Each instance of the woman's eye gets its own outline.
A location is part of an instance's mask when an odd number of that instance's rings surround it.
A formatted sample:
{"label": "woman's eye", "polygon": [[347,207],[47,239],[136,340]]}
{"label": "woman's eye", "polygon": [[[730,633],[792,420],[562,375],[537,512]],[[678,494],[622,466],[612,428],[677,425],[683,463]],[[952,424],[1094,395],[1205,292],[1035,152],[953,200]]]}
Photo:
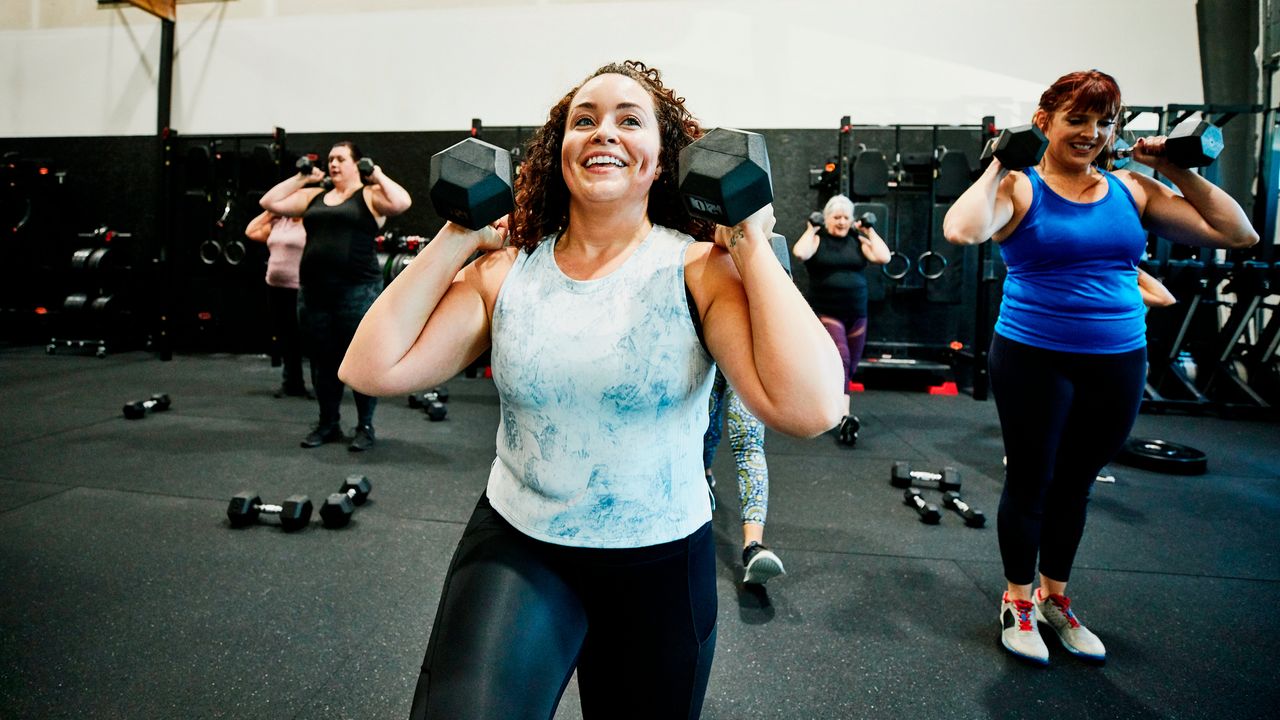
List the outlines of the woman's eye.
{"label": "woman's eye", "polygon": [[629,116],[623,119],[622,124],[626,125],[637,126],[641,125],[639,119],[633,116]]}
{"label": "woman's eye", "polygon": [[586,116],[582,116],[574,120],[574,126],[576,127],[589,126],[593,124],[593,120],[589,117]]}

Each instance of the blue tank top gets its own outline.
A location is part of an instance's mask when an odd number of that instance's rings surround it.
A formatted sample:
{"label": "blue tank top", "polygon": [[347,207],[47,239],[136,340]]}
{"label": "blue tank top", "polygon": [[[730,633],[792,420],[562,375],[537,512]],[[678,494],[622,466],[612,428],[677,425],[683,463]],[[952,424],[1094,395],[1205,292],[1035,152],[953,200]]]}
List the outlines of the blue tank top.
{"label": "blue tank top", "polygon": [[1108,187],[1105,197],[1089,204],[1070,201],[1053,192],[1032,167],[1025,171],[1032,185],[1032,204],[1013,233],[998,246],[1009,271],[1004,284],[1004,294],[995,330],[1006,338],[1029,345],[1059,351],[1095,354],[1123,353],[1145,346],[1145,310],[1137,285],[1137,266],[1144,254],[1147,234],[1140,221],[1136,202],[1122,182],[1103,170]]}
{"label": "blue tank top", "polygon": [[607,277],[581,282],[564,275],[555,262],[556,237],[548,237],[530,253],[518,253],[496,300],[491,331],[493,376],[501,401],[496,455],[486,488],[493,508],[517,529],[539,540],[564,545],[604,548],[644,547],[686,537],[712,518],[702,463],[702,438],[708,424],[708,401],[714,367],[696,333],[685,291],[684,256],[692,237],[656,225],[628,259]]}

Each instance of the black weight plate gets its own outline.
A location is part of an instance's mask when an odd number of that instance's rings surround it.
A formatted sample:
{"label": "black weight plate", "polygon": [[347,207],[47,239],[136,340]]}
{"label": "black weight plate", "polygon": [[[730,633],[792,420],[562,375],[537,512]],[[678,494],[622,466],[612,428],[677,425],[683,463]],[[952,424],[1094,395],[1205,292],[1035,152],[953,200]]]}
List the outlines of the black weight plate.
{"label": "black weight plate", "polygon": [[1165,474],[1188,475],[1199,475],[1207,472],[1207,456],[1201,451],[1192,447],[1157,439],[1131,438],[1126,442],[1116,458],[1117,462],[1137,468]]}

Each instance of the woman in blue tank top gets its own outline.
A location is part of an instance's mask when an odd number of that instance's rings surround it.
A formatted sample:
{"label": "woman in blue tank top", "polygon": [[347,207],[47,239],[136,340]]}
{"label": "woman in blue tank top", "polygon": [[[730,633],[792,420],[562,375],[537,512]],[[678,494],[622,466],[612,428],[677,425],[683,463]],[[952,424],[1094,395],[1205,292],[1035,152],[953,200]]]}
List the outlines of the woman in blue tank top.
{"label": "woman in blue tank top", "polygon": [[[374,304],[357,331],[339,375],[352,386],[372,395],[398,395],[448,380],[489,347],[501,405],[496,454],[485,490],[465,530],[448,573],[411,710],[412,718],[550,718],[576,668],[583,718],[697,718],[701,709],[715,644],[715,560],[701,450],[714,362],[755,415],[775,430],[805,437],[825,432],[840,418],[840,357],[771,250],[772,208],[767,206],[732,229],[689,220],[675,187],[679,151],[702,134],[700,126],[655,69],[631,62],[604,66],[558,101],[530,142],[518,181],[513,218],[474,233],[449,222]],[[488,254],[463,267],[477,250]]]}
{"label": "woman in blue tank top", "polygon": [[[946,214],[943,234],[955,245],[996,241],[1009,270],[989,356],[991,385],[1000,418],[1008,466],[998,513],[998,537],[1007,585],[1000,608],[1002,645],[1015,655],[1039,663],[1048,663],[1048,651],[1037,630],[1037,622],[1048,622],[1070,653],[1095,661],[1105,660],[1105,645],[1078,619],[1064,591],[1084,528],[1090,489],[1098,471],[1120,450],[1137,416],[1146,374],[1145,323],[1137,271],[1149,229],[1172,241],[1206,247],[1243,248],[1258,241],[1241,207],[1227,194],[1192,171],[1175,166],[1163,156],[1164,137],[1139,139],[1133,157],[1170,180],[1182,195],[1144,175],[1123,170],[1112,173],[1099,167],[1109,157],[1122,104],[1114,78],[1097,70],[1064,75],[1043,93],[1032,121],[1050,140],[1038,166],[1014,172],[995,159]],[[1032,593],[1038,561],[1039,587]]]}

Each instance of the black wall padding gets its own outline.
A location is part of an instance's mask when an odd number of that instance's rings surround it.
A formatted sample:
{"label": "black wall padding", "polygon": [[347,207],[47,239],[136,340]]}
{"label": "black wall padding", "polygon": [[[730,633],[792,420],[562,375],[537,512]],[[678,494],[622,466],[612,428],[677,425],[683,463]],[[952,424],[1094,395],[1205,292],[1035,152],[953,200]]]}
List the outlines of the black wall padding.
{"label": "black wall padding", "polygon": [[966,153],[959,150],[947,150],[940,157],[938,163],[938,173],[935,184],[935,196],[938,202],[950,202],[958,198],[971,184],[971,167]]}
{"label": "black wall padding", "polygon": [[858,154],[853,162],[851,192],[854,198],[872,198],[883,197],[888,194],[888,165],[884,155],[877,149],[867,149]]}

